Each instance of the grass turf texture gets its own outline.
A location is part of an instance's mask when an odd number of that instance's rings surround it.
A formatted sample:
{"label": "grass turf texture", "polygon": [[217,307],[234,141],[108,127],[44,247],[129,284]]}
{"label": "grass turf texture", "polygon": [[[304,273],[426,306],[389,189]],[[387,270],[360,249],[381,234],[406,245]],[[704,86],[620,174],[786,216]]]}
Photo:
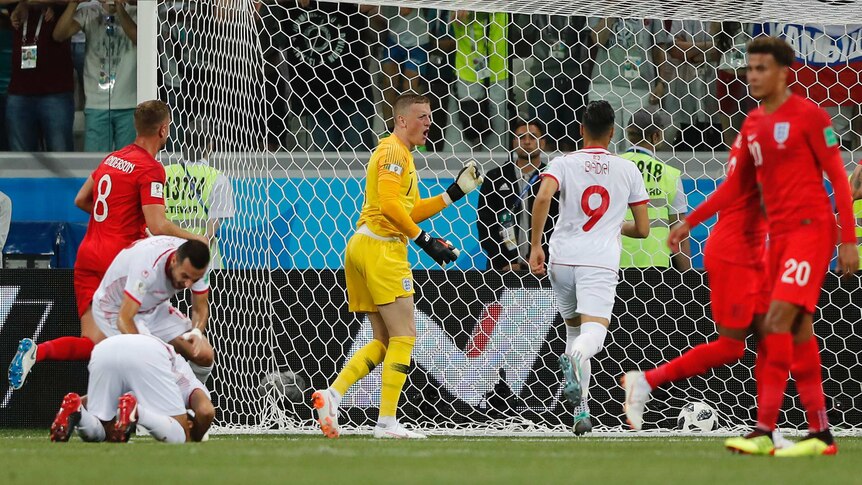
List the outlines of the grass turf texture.
{"label": "grass turf texture", "polygon": [[349,436],[334,440],[308,435],[215,436],[207,443],[179,446],[160,444],[148,437],[138,437],[128,444],[88,444],[75,437],[68,443],[50,443],[47,432],[2,430],[0,434],[0,484],[118,483],[122,484],[187,483],[215,484],[222,483],[521,483],[662,483],[860,483],[859,465],[862,454],[862,438],[840,438],[838,456],[797,459],[739,456],[725,451],[719,438],[490,438],[433,437],[423,441],[382,441],[363,436]]}

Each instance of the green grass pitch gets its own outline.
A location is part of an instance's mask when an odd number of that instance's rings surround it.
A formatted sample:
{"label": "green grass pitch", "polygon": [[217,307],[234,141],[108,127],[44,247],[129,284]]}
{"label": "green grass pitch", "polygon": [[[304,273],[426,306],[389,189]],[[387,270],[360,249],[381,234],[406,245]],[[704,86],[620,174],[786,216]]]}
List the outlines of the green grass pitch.
{"label": "green grass pitch", "polygon": [[486,438],[432,437],[423,441],[382,441],[363,436],[346,436],[336,441],[309,435],[214,436],[206,443],[174,446],[158,443],[147,437],[138,437],[128,444],[87,444],[74,437],[69,443],[50,443],[46,431],[0,431],[0,483],[7,484],[188,484],[397,483],[527,483],[534,485],[549,483],[630,483],[745,484],[862,483],[862,438],[839,438],[839,456],[785,459],[733,455],[723,449],[721,438],[595,438]]}

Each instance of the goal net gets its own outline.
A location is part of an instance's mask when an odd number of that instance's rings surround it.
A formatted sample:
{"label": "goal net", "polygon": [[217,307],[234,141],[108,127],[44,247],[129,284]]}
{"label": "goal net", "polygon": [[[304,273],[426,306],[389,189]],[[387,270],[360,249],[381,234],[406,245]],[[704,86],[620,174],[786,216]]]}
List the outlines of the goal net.
{"label": "goal net", "polygon": [[[785,36],[797,51],[792,88],[828,109],[851,170],[851,152],[860,148],[862,89],[862,7],[855,1],[790,0],[682,2],[406,1],[329,2],[272,0],[159,1],[159,94],[173,109],[174,129],[165,162],[205,158],[231,181],[233,209],[222,213],[219,241],[223,269],[214,273],[210,335],[218,355],[211,386],[218,411],[217,426],[224,431],[298,431],[314,429],[309,393],[330,383],[348,358],[372,337],[368,320],[348,312],[342,258],[363,202],[365,166],[377,140],[390,132],[392,100],[407,89],[430,97],[434,121],[426,145],[414,152],[423,197],[443,191],[464,161],[475,158],[487,173],[485,187],[421,225],[430,232],[447,238],[462,250],[458,261],[443,271],[411,245],[415,281],[417,341],[399,412],[402,421],[430,430],[465,433],[566,431],[573,423],[573,408],[562,399],[557,357],[565,347],[565,333],[548,280],[526,272],[528,209],[536,187],[529,144],[539,126],[541,162],[581,146],[579,123],[586,100],[607,99],[617,113],[612,150],[622,153],[638,142],[663,163],[638,162],[651,191],[654,246],[632,247],[621,278],[606,348],[593,360],[589,407],[597,430],[623,430],[621,373],[653,367],[715,337],[701,251],[712,222],[692,233],[687,254],[669,255],[661,244],[669,223],[706,198],[723,176],[727,148],[754,102],[747,94],[743,71],[746,42],[762,32]],[[829,275],[816,317],[830,420],[837,428],[856,431],[862,426],[860,305],[859,280],[842,282]],[[687,403],[702,402],[713,408],[724,431],[752,425],[755,409],[752,341],[742,362],[658,389],[647,409],[645,430],[676,430],[680,411]],[[342,423],[356,430],[375,423],[379,401],[379,368],[347,392],[341,407]],[[793,385],[789,385],[780,421],[782,428],[803,429],[806,419]],[[540,122],[513,132],[516,119]]]}

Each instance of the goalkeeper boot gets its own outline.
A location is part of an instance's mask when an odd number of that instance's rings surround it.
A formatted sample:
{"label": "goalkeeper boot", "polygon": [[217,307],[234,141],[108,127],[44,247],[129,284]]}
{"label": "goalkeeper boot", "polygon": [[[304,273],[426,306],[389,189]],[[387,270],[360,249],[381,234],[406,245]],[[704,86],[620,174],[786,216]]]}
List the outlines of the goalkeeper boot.
{"label": "goalkeeper boot", "polygon": [[741,454],[758,455],[772,455],[775,450],[774,444],[772,440],[771,434],[760,430],[756,430],[743,437],[738,437],[728,438],[725,442],[725,446],[729,451]]}
{"label": "goalkeeper boot", "polygon": [[60,408],[50,428],[50,438],[52,442],[67,442],[73,433],[80,421],[81,417],[81,399],[79,395],[75,393],[69,393],[64,398]]}
{"label": "goalkeeper boot", "polygon": [[16,390],[20,389],[23,385],[32,367],[36,361],[36,355],[37,347],[34,341],[29,338],[25,338],[20,341],[16,354],[11,362],[8,372],[8,379],[11,387]]}
{"label": "goalkeeper boot", "polygon": [[427,438],[424,434],[418,433],[407,429],[400,423],[396,421],[394,424],[387,426],[383,426],[379,423],[375,426],[374,433],[374,438],[387,439],[423,439]]}
{"label": "goalkeeper boot", "polygon": [[829,429],[818,433],[810,433],[805,438],[789,447],[775,450],[774,456],[779,457],[791,457],[831,455],[836,455],[838,451],[837,446]]}
{"label": "goalkeeper boot", "polygon": [[645,404],[649,401],[651,389],[645,378],[645,373],[638,371],[629,371],[620,380],[622,386],[625,390],[624,412],[626,416],[626,420],[630,427],[635,430],[641,430],[643,423],[643,415],[645,411]]}
{"label": "goalkeeper boot", "polygon": [[586,412],[581,412],[575,416],[575,420],[574,425],[572,429],[576,436],[581,436],[591,431],[593,426],[589,414]]}
{"label": "goalkeeper boot", "polygon": [[127,443],[130,437],[135,431],[138,417],[137,412],[138,402],[132,393],[126,393],[119,398],[118,405],[117,414],[113,429],[112,441]]}
{"label": "goalkeeper boot", "polygon": [[312,395],[312,404],[318,415],[318,422],[324,435],[329,438],[338,438],[340,433],[338,418],[338,412],[337,405],[333,402],[333,398],[329,390],[316,390]]}
{"label": "goalkeeper boot", "polygon": [[564,377],[564,382],[563,393],[567,399],[576,406],[580,404],[582,395],[581,380],[580,364],[577,356],[570,356],[566,354],[562,354],[559,358],[559,365]]}

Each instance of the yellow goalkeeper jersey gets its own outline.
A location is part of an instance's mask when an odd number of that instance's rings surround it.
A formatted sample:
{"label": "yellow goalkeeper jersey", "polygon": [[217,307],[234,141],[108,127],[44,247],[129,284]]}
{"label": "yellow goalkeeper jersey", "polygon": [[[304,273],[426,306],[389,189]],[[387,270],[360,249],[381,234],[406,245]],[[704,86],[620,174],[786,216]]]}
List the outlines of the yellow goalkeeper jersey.
{"label": "yellow goalkeeper jersey", "polygon": [[[385,237],[416,237],[421,230],[409,216],[419,199],[418,179],[411,151],[394,135],[390,135],[379,142],[368,163],[365,193],[365,199],[357,226],[365,225],[377,235]],[[396,216],[395,224],[385,217],[381,209],[381,204],[396,202],[405,210],[400,214],[390,213],[390,217]],[[398,189],[397,194],[387,192],[387,187],[395,187],[396,182]],[[381,182],[384,188],[381,193]]]}

